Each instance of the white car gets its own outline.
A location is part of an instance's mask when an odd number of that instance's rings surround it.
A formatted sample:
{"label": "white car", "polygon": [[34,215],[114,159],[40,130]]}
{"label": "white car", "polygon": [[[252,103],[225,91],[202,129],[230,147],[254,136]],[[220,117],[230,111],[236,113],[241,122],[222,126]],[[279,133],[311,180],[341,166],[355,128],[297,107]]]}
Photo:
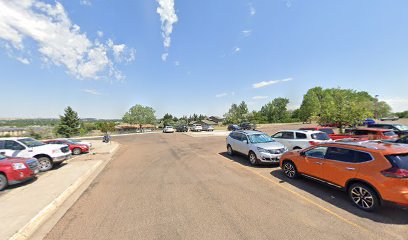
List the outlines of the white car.
{"label": "white car", "polygon": [[231,156],[235,153],[238,153],[247,156],[251,164],[254,165],[261,163],[279,163],[281,155],[289,150],[285,146],[280,143],[275,141],[271,137],[264,133],[257,131],[244,131],[238,130],[230,133],[226,140],[228,154]]}
{"label": "white car", "polygon": [[290,150],[304,149],[317,144],[328,142],[332,141],[330,137],[325,133],[320,131],[298,130],[284,130],[286,131],[281,131],[277,133],[272,136],[273,139],[281,143]]}
{"label": "white car", "polygon": [[163,128],[163,133],[174,133],[175,131],[173,127],[171,126],[167,126]]}
{"label": "white car", "polygon": [[206,125],[202,126],[202,131],[212,131],[210,132],[214,131],[214,127],[210,125]]}
{"label": "white car", "polygon": [[200,132],[203,130],[202,126],[199,124],[193,124],[190,129],[191,131]]}
{"label": "white car", "polygon": [[57,165],[70,158],[72,153],[67,145],[51,144],[46,144],[32,138],[26,138],[23,137],[19,138],[0,138],[0,154],[2,154],[11,157],[36,158],[39,162],[39,167],[40,171],[46,171],[50,170],[53,166]]}

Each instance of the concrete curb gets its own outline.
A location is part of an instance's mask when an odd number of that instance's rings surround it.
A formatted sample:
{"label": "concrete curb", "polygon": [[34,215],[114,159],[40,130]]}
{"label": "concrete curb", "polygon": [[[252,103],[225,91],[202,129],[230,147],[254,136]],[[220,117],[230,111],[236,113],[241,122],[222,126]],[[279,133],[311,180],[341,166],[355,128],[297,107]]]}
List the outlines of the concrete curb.
{"label": "concrete curb", "polygon": [[[160,131],[155,131],[151,132],[137,133],[120,134],[109,135],[112,137],[130,136],[135,135],[152,134],[160,133]],[[75,139],[90,139],[103,138],[103,135],[99,136],[89,136],[79,137],[75,137]]]}
{"label": "concrete curb", "polygon": [[[55,199],[44,208],[35,216],[23,227],[19,231],[9,238],[9,240],[22,240],[29,239],[31,235],[35,233],[35,232],[41,225],[43,223],[49,219],[68,198],[84,183],[88,180],[93,181],[105,167],[112,159],[112,157],[107,160],[98,162],[82,176],[78,179]],[[119,148],[120,146],[118,143],[109,153],[113,155]]]}

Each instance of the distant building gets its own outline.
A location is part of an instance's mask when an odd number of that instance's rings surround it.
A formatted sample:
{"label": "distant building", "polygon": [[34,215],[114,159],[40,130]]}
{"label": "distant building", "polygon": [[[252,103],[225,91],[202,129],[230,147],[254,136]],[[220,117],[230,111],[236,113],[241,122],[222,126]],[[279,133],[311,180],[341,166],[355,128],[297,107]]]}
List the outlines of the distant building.
{"label": "distant building", "polygon": [[25,128],[21,128],[7,127],[1,127],[0,130],[0,136],[3,137],[7,136],[16,137],[22,136],[26,134],[27,132]]}
{"label": "distant building", "polygon": [[221,117],[216,116],[212,116],[208,118],[210,121],[214,122],[218,125],[222,125],[224,120],[226,119]]}
{"label": "distant building", "polygon": [[196,124],[205,125],[209,125],[213,126],[218,124],[214,122],[209,120],[200,120],[198,121],[193,121],[188,124],[191,125]]}

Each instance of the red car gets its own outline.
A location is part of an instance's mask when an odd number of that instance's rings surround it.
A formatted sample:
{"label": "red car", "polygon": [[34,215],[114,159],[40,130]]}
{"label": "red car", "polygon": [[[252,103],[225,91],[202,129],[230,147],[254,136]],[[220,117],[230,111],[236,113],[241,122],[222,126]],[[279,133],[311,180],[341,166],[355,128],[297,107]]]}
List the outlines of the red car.
{"label": "red car", "polygon": [[79,144],[68,139],[58,139],[54,140],[50,140],[44,141],[44,143],[49,144],[57,144],[68,145],[69,149],[71,150],[73,155],[78,155],[84,153],[88,153],[89,151],[89,146],[84,144]]}
{"label": "red car", "polygon": [[0,191],[5,189],[8,185],[12,185],[24,182],[35,177],[35,176],[39,171],[39,162],[35,159],[17,158],[13,158],[2,155],[0,155]]}

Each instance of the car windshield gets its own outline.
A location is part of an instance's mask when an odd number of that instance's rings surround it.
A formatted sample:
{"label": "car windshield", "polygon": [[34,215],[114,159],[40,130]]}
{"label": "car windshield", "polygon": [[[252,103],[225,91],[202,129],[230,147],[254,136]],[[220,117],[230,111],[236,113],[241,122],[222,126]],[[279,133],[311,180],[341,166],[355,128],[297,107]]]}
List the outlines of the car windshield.
{"label": "car windshield", "polygon": [[398,167],[399,169],[403,169],[408,170],[408,153],[404,153],[406,154],[388,155],[386,157],[391,163],[394,167]]}
{"label": "car windshield", "polygon": [[408,131],[408,126],[400,124],[394,126],[396,127],[396,128],[401,131]]}
{"label": "car windshield", "polygon": [[20,142],[24,144],[28,147],[36,147],[45,145],[46,144],[32,138],[25,138],[23,139],[19,139]]}
{"label": "car windshield", "polygon": [[311,134],[312,139],[319,140],[330,140],[330,138],[326,133],[322,132],[321,133],[317,133]]}
{"label": "car windshield", "polygon": [[269,136],[265,134],[253,134],[248,136],[251,143],[263,143],[274,142],[274,140]]}
{"label": "car windshield", "polygon": [[328,129],[330,128],[326,129],[321,129],[319,130],[327,134],[334,134],[334,133],[333,129]]}
{"label": "car windshield", "polygon": [[0,161],[6,159],[7,157],[3,155],[0,155]]}

